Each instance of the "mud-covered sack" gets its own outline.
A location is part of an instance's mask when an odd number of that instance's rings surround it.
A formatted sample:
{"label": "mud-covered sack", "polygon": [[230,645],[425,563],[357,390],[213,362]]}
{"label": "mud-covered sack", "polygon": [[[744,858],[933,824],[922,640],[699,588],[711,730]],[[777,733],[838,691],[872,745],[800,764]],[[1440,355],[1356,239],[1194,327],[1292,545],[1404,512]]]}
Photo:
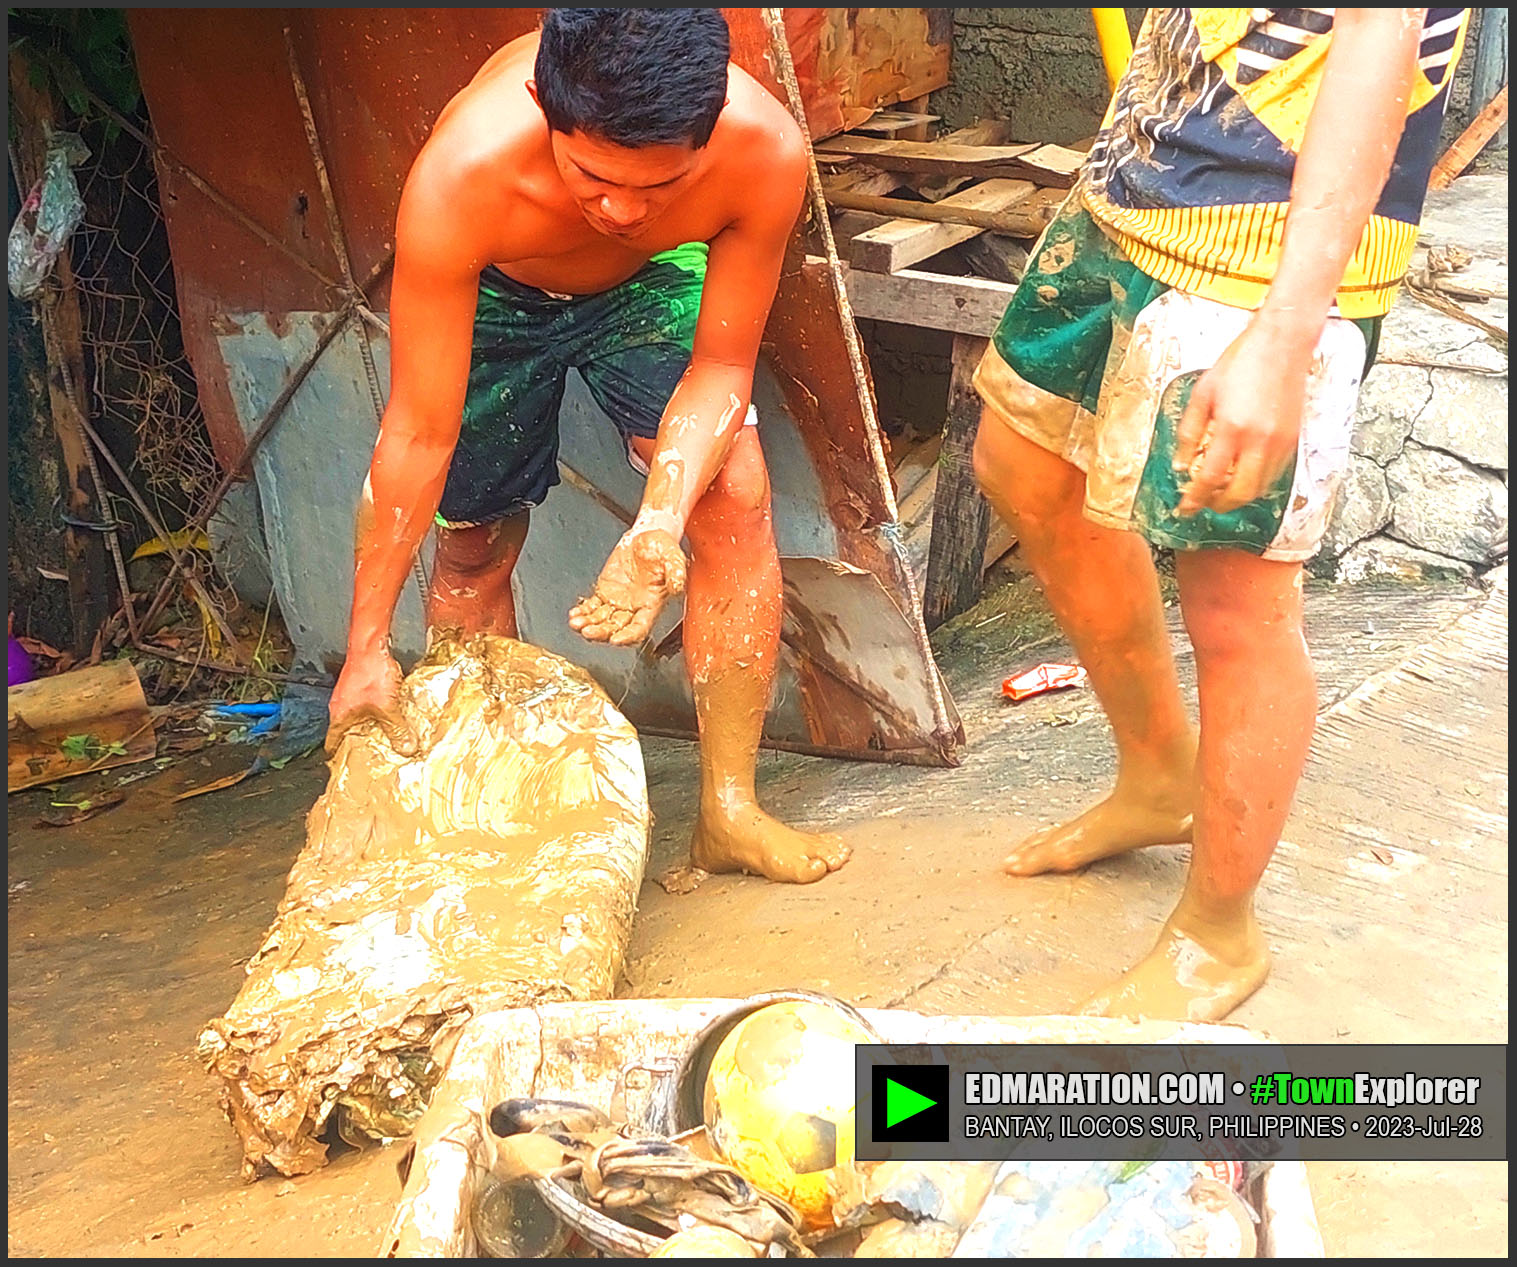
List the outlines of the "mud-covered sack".
{"label": "mud-covered sack", "polygon": [[637,734],[588,674],[549,652],[507,639],[483,635],[463,647],[447,640],[434,647],[403,684],[403,708],[420,741],[418,756],[403,758],[368,724],[348,734],[332,760],[329,785],[308,816],[306,844],[293,866],[276,918],[233,1005],[200,1035],[200,1055],[223,1082],[223,1105],[244,1143],[247,1173],[306,1173],[327,1159],[320,1135],[335,1110],[342,1135],[403,1136],[425,1106],[461,1027],[473,1014],[502,1007],[610,998],[619,973],[646,859],[650,817]]}

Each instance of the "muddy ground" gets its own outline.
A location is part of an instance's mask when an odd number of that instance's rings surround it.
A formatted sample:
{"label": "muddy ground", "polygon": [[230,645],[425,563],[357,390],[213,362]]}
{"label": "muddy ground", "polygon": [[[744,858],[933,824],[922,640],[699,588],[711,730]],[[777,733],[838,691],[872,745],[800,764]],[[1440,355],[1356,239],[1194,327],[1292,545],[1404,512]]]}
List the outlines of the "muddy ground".
{"label": "muddy ground", "polygon": [[[326,771],[313,757],[210,796],[173,804],[174,792],[246,766],[248,749],[220,747],[131,786],[124,806],[64,830],[34,826],[49,797],[41,790],[9,798],[9,1253],[20,1256],[306,1256],[374,1254],[399,1192],[395,1148],[344,1153],[319,1175],[241,1185],[239,1148],[193,1051],[198,1030],[230,1002],[271,918]],[[1088,692],[1068,692],[1012,706],[997,698],[1002,676],[1065,654],[1044,608],[1024,581],[1006,585],[935,639],[971,743],[960,769],[929,771],[764,754],[759,779],[770,808],[803,824],[839,829],[854,843],[853,862],[819,885],[797,890],[723,876],[685,897],[668,896],[652,879],[681,859],[694,805],[695,754],[687,744],[645,743],[657,828],[621,992],[629,997],[731,995],[802,984],[868,1004],[937,1012],[1021,1014],[1065,1011],[1146,949],[1181,885],[1184,849],[1153,849],[1071,876],[1012,881],[995,864],[1021,833],[1079,809],[1105,787],[1113,770],[1109,734]],[[1493,596],[1460,586],[1315,588],[1308,607],[1324,715],[1316,754],[1259,905],[1277,957],[1273,980],[1233,1019],[1289,1041],[1507,1040],[1506,625],[1504,579]],[[1330,1255],[1501,1255],[1507,1238],[1506,1165],[1315,1164],[1311,1182]],[[1193,683],[1192,662],[1172,610],[1183,676]]]}

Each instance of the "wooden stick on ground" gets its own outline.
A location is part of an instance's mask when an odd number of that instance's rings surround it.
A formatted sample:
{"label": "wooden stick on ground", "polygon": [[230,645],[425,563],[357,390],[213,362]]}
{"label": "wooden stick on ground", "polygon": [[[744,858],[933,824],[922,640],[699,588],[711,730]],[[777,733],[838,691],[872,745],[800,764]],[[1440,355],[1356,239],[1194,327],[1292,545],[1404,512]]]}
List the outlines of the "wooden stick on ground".
{"label": "wooden stick on ground", "polygon": [[1485,146],[1506,123],[1508,110],[1508,87],[1504,84],[1501,89],[1450,147],[1434,166],[1429,182],[1429,188],[1435,190],[1444,189],[1469,166]]}
{"label": "wooden stick on ground", "polygon": [[10,688],[8,692],[8,788],[10,792],[83,773],[148,759],[155,755],[156,744],[151,715],[134,668],[127,660],[116,660]]}

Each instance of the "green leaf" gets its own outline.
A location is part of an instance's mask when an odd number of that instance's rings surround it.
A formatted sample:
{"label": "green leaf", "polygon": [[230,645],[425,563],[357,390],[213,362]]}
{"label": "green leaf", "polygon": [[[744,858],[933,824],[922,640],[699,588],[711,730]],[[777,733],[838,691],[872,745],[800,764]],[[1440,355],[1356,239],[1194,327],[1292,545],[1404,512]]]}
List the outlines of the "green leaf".
{"label": "green leaf", "polygon": [[1153,1161],[1143,1160],[1125,1162],[1118,1170],[1115,1182],[1126,1183],[1152,1165]]}
{"label": "green leaf", "polygon": [[91,746],[97,743],[94,736],[89,734],[74,734],[66,737],[59,745],[61,751],[72,760],[83,760],[88,758]]}

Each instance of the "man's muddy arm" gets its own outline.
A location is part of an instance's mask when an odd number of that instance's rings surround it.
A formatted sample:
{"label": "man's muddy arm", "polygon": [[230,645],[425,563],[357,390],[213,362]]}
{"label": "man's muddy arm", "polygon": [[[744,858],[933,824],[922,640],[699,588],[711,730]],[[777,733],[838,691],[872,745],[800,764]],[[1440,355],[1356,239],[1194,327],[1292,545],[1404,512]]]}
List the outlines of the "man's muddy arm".
{"label": "man's muddy arm", "polygon": [[712,241],[691,363],[670,400],[659,429],[638,519],[643,526],[660,527],[679,540],[693,509],[725,463],[747,415],[764,327],[776,292],[785,249],[800,203],[781,197],[783,208],[752,225],[737,224]]}
{"label": "man's muddy arm", "polygon": [[350,655],[386,650],[394,609],[414,558],[438,508],[461,423],[467,380],[479,270],[438,255],[418,232],[411,235],[409,255],[404,209],[391,294],[391,391],[370,468],[358,539],[354,602],[349,641]]}
{"label": "man's muddy arm", "polygon": [[1280,263],[1258,317],[1295,333],[1298,342],[1315,348],[1345,272],[1386,183],[1405,123],[1426,9],[1337,9],[1332,43],[1296,164]]}
{"label": "man's muddy arm", "polygon": [[467,380],[479,267],[448,237],[447,226],[455,218],[445,215],[436,195],[407,189],[397,226],[397,251],[391,295],[391,389],[360,507],[355,556],[355,583],[346,661],[332,700],[330,745],[354,720],[379,719],[399,748],[409,746],[394,711],[399,675],[389,651],[394,610],[416,554],[436,513],[460,427]]}
{"label": "man's muddy arm", "polygon": [[768,195],[757,199],[752,216],[735,223],[712,240],[690,365],[668,403],[657,435],[644,494],[636,520],[607,560],[593,594],[570,610],[569,625],[587,639],[625,645],[645,639],[664,603],[683,588],[685,564],[679,544],[694,508],[727,461],[747,414],[764,327],[776,292],[785,252],[805,193],[805,159],[797,131],[794,150],[781,155],[773,165]]}
{"label": "man's muddy arm", "polygon": [[1298,441],[1306,381],[1318,342],[1347,267],[1384,188],[1405,123],[1425,13],[1423,9],[1338,9],[1322,79],[1296,162],[1280,262],[1263,304],[1247,329],[1196,387],[1177,434],[1174,467],[1191,475],[1178,510],[1183,516],[1203,508],[1226,512],[1261,496],[1289,462]]}

